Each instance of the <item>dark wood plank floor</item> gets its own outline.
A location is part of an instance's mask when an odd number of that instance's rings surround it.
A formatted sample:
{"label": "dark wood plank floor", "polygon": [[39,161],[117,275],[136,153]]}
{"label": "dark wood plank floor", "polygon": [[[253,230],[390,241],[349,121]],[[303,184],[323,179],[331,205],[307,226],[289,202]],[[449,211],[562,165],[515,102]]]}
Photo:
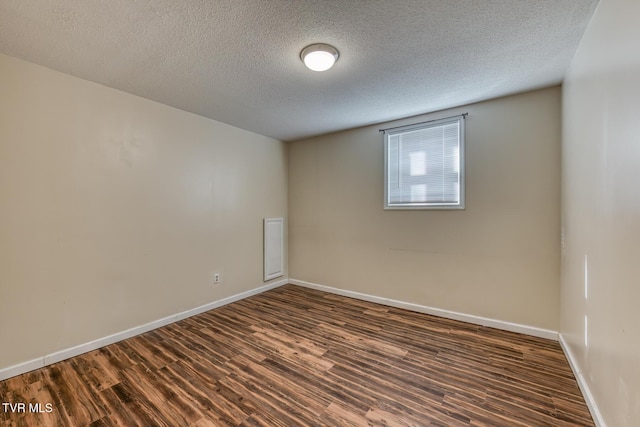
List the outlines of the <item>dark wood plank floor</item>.
{"label": "dark wood plank floor", "polygon": [[287,285],[33,372],[0,382],[1,402],[41,404],[40,413],[18,413],[0,409],[1,426],[323,426],[594,426],[564,355],[556,342],[472,325]]}

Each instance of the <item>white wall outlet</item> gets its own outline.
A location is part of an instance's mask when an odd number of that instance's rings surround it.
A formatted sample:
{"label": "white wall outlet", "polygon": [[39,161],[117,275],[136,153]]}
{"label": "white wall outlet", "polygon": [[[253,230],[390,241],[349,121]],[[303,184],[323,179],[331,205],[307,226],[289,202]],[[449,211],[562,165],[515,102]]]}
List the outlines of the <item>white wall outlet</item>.
{"label": "white wall outlet", "polygon": [[220,273],[214,273],[213,278],[213,282],[214,284],[218,284],[221,283],[221,278]]}

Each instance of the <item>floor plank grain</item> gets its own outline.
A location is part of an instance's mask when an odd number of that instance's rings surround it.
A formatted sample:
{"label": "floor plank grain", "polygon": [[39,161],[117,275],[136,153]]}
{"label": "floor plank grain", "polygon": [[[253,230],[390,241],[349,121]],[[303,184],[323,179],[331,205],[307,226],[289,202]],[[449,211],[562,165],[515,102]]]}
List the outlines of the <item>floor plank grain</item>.
{"label": "floor plank grain", "polygon": [[13,411],[0,408],[0,426],[22,426],[370,426],[594,426],[564,354],[556,342],[412,312],[291,285],[287,285],[269,291],[32,372],[0,382],[0,401],[25,404],[28,410],[51,403],[51,411]]}

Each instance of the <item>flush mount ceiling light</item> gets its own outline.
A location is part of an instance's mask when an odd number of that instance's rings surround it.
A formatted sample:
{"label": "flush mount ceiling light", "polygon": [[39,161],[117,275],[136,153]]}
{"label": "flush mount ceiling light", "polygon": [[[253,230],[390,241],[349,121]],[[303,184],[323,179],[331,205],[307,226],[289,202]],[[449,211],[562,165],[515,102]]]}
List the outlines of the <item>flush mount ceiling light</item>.
{"label": "flush mount ceiling light", "polygon": [[314,71],[324,71],[330,69],[339,58],[339,53],[337,49],[330,45],[321,43],[313,44],[306,47],[301,51],[300,58],[308,68]]}

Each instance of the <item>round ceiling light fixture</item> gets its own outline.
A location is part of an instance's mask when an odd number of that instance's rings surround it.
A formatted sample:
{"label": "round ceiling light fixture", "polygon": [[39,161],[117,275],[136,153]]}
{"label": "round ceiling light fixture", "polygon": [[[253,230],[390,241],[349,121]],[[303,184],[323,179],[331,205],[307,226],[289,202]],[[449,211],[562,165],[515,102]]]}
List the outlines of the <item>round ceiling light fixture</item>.
{"label": "round ceiling light fixture", "polygon": [[339,58],[339,53],[337,49],[330,45],[322,43],[318,43],[307,46],[300,52],[300,58],[308,68],[314,71],[324,71],[331,68]]}

